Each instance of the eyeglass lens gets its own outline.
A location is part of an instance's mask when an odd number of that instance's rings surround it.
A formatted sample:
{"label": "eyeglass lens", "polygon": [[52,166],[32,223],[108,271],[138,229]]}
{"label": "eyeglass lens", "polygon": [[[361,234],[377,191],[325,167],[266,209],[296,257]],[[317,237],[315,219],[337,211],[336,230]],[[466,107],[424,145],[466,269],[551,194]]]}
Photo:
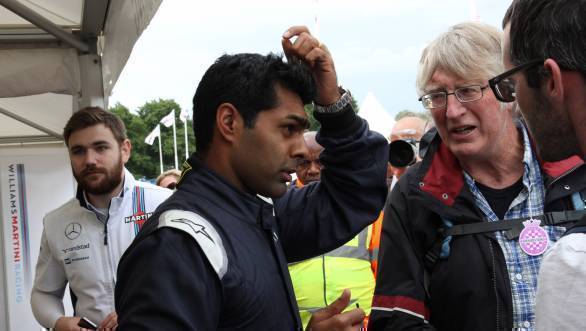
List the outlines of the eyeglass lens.
{"label": "eyeglass lens", "polygon": [[478,100],[482,98],[483,92],[482,93],[483,87],[475,85],[476,86],[472,86],[462,87],[455,90],[451,93],[448,93],[444,91],[440,92],[436,92],[425,95],[420,99],[424,107],[428,109],[439,108],[446,106],[447,102],[447,98],[450,94],[454,94],[459,101],[463,103],[470,102]]}
{"label": "eyeglass lens", "polygon": [[515,90],[515,86],[514,81],[508,78],[506,78],[498,82],[495,86],[497,96],[498,95],[500,100],[506,102],[511,102],[516,100]]}

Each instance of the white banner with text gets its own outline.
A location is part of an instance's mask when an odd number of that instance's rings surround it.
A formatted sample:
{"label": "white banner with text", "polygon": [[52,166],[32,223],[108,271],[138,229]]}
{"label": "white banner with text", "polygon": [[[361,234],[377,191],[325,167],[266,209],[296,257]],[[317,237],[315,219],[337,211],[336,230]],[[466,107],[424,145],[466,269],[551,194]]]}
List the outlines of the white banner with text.
{"label": "white banner with text", "polygon": [[[7,328],[7,331],[28,330],[39,330],[40,326],[35,320],[30,307],[30,297],[43,227],[42,220],[45,214],[73,197],[75,187],[66,149],[62,147],[40,147],[38,148],[0,149],[0,180],[2,235],[1,241],[3,248],[2,262],[4,273],[0,279],[5,279],[0,286],[4,295],[4,302],[8,305],[4,309],[5,321],[0,321],[0,329]],[[71,303],[65,303],[66,308],[71,312]]]}

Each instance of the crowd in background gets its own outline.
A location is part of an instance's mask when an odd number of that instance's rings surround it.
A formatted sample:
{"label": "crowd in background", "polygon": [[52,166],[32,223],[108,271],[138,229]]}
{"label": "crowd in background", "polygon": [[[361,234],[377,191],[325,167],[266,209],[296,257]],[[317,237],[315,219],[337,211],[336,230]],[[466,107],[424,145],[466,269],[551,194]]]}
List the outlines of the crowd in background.
{"label": "crowd in background", "polygon": [[[72,115],[63,132],[78,190],[77,197],[46,215],[31,304],[39,324],[57,330],[366,330],[585,330],[583,278],[586,274],[586,109],[586,0],[514,0],[504,16],[502,29],[471,21],[454,25],[427,45],[421,55],[416,82],[420,101],[428,115],[399,118],[388,138],[372,132],[353,109],[351,92],[340,87],[330,50],[304,27],[290,27],[281,39],[286,60],[276,55],[243,54],[223,55],[208,69],[194,93],[194,129],[197,151],[178,169],[163,172],[153,185],[137,182],[125,167],[133,149],[120,118],[99,108],[85,108]],[[70,288],[76,316],[65,316],[62,300],[67,284]],[[313,103],[320,130],[308,133],[307,103]]]}

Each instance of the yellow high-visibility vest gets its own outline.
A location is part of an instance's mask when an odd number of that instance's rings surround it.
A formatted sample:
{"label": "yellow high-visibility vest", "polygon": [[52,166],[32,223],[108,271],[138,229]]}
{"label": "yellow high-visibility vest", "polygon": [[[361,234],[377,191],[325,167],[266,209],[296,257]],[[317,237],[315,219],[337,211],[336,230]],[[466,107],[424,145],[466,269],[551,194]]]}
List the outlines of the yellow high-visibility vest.
{"label": "yellow high-visibility vest", "polygon": [[346,310],[356,309],[356,302],[364,310],[367,316],[370,314],[372,300],[375,284],[375,278],[371,266],[371,257],[368,249],[371,233],[371,225],[361,231],[357,236],[339,248],[320,256],[304,261],[289,264],[289,269],[303,325],[306,328],[312,313],[327,306],[340,296],[343,290],[348,287],[351,291],[351,301]]}

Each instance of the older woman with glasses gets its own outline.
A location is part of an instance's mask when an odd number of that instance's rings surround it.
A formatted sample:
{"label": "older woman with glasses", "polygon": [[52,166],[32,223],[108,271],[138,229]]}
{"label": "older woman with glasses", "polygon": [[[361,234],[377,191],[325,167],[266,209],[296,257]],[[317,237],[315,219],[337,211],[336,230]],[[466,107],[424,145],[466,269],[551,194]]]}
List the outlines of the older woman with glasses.
{"label": "older woman with glasses", "polygon": [[423,107],[429,110],[438,131],[426,133],[423,139],[428,146],[423,161],[411,167],[394,188],[385,208],[377,281],[368,330],[500,330],[516,328],[534,328],[534,307],[537,275],[543,253],[565,230],[561,227],[551,225],[561,221],[544,216],[544,209],[558,202],[554,197],[546,198],[541,169],[525,127],[513,114],[512,104],[499,102],[489,86],[489,79],[503,71],[501,43],[501,33],[495,28],[479,23],[464,23],[452,27],[427,46],[421,57],[417,79],[417,87]]}

